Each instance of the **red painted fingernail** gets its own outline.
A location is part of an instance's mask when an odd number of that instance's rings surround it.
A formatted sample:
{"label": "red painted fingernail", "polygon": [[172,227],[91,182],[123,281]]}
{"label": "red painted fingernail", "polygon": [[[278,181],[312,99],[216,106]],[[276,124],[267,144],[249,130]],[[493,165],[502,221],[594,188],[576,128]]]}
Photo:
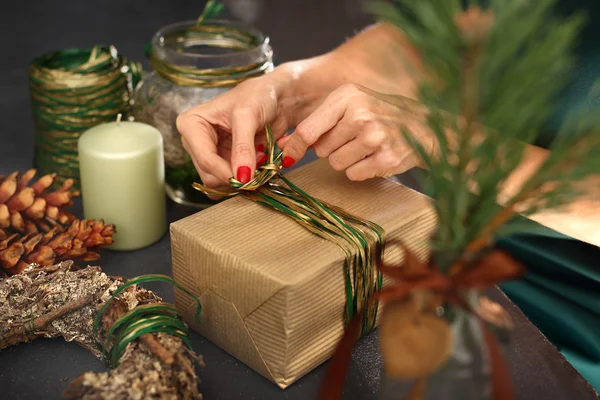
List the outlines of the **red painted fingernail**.
{"label": "red painted fingernail", "polygon": [[260,152],[264,153],[265,149],[265,146],[262,144],[260,144],[256,146],[256,150],[259,152]]}
{"label": "red painted fingernail", "polygon": [[288,156],[285,156],[282,161],[282,165],[284,168],[288,168],[295,164],[296,160]]}
{"label": "red painted fingernail", "polygon": [[251,175],[251,171],[250,167],[246,166],[240,166],[237,170],[237,180],[243,184],[249,183]]}
{"label": "red painted fingernail", "polygon": [[261,167],[267,160],[268,159],[268,155],[266,154],[261,154],[257,159],[257,168]]}

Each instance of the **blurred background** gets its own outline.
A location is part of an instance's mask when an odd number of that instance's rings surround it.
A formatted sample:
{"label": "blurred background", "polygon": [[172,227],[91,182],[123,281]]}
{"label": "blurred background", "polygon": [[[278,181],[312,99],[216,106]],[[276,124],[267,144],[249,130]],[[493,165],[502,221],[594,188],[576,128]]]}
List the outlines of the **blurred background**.
{"label": "blurred background", "polygon": [[[95,1],[63,0],[46,1],[40,0],[22,0],[14,2],[5,2],[0,13],[0,25],[4,38],[0,67],[0,116],[2,123],[0,131],[0,175],[17,169],[23,170],[32,166],[34,130],[31,113],[27,75],[27,68],[33,58],[47,52],[74,47],[91,47],[96,44],[113,45],[124,55],[130,59],[141,62],[147,69],[148,63],[144,56],[144,47],[159,28],[175,22],[196,19],[204,8],[205,0],[99,0]],[[361,11],[361,0],[225,0],[226,10],[222,17],[233,18],[253,24],[270,37],[277,63],[318,55],[335,47],[369,23],[371,19]]]}
{"label": "blurred background", "polygon": [[[27,67],[33,58],[47,52],[74,47],[91,47],[97,44],[114,45],[121,54],[148,67],[148,63],[144,55],[144,47],[158,29],[172,23],[197,18],[205,4],[205,0],[103,0],[89,1],[67,0],[22,0],[13,2],[5,2],[0,13],[0,25],[3,35],[2,52],[0,66],[0,116],[2,123],[0,134],[0,174],[32,166],[34,133],[27,78]],[[270,37],[277,63],[314,56],[329,51],[373,21],[362,9],[363,0],[224,0],[226,7],[223,17],[241,20],[254,25]],[[600,67],[600,54],[595,50],[600,37],[600,29],[592,21],[583,32],[584,44],[580,52],[582,59],[576,70],[576,80],[566,89],[560,106],[550,122],[558,126],[566,109],[586,107],[584,98]],[[585,10],[594,22],[600,18],[600,0],[558,0],[558,14],[568,15],[577,10]]]}

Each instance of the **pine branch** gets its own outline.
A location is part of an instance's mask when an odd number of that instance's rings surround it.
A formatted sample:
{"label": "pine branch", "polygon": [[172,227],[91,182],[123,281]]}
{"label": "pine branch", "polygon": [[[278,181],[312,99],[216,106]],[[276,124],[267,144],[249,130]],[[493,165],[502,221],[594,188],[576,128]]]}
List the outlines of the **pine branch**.
{"label": "pine branch", "polygon": [[[430,154],[404,129],[404,138],[429,170],[426,185],[431,187],[439,220],[438,231],[433,244],[437,252],[453,255],[440,268],[463,266],[491,243],[497,230],[519,213],[532,213],[566,204],[580,193],[577,182],[600,171],[600,108],[586,116],[576,115],[570,117],[553,145],[551,154],[515,195],[507,200],[505,209],[497,209],[498,197],[506,181],[523,161],[526,144],[532,142],[540,133],[575,62],[572,52],[584,20],[582,15],[577,14],[565,19],[553,17],[556,0],[509,0],[471,1],[465,10],[460,0],[437,1],[433,0],[397,0],[393,2],[374,1],[368,2],[368,9],[381,19],[397,26],[413,47],[418,50],[423,67],[419,76],[419,100],[430,109],[426,122],[438,145],[436,154]],[[447,137],[450,130],[454,138]]]}
{"label": "pine branch", "polygon": [[216,18],[220,14],[224,8],[224,4],[218,1],[214,0],[208,0],[201,14],[197,19],[197,24],[199,25],[208,20]]}

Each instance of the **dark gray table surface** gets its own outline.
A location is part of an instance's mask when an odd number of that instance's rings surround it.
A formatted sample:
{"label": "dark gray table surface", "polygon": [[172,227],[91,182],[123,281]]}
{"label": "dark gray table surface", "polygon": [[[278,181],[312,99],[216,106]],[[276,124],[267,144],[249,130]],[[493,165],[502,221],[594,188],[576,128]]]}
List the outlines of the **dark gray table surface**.
{"label": "dark gray table surface", "polygon": [[[30,112],[26,67],[33,57],[47,51],[70,47],[89,47],[95,44],[113,44],[128,57],[142,61],[144,45],[158,28],[169,23],[196,18],[203,5],[203,1],[144,1],[140,0],[48,1],[23,0],[4,4],[0,16],[0,27],[3,39],[0,67],[0,174],[31,167],[33,150],[33,125]],[[330,50],[370,21],[361,13],[357,0],[231,0],[232,13],[242,18],[247,18],[270,36],[279,62],[313,56]],[[106,367],[79,346],[59,340],[40,340],[0,352],[0,399],[57,399],[68,380],[88,370],[101,371]],[[506,300],[500,292],[494,291],[493,297],[506,306],[517,323],[507,355],[511,367],[518,399],[595,399],[595,394],[586,382],[515,306]],[[207,366],[201,370],[201,390],[207,399],[311,399],[318,390],[324,371],[322,366],[284,391],[278,388],[209,342],[194,333],[193,340],[194,349],[204,356]],[[145,273],[171,273],[169,238],[165,236],[156,244],[140,251],[128,252],[104,251],[99,263],[107,273],[129,277]],[[380,379],[381,360],[377,349],[376,333],[362,340],[356,348],[345,394],[346,399],[374,399]],[[169,203],[169,219],[174,221],[196,211]],[[173,301],[172,290],[165,285],[149,285],[168,301]],[[400,178],[410,184],[409,174]]]}

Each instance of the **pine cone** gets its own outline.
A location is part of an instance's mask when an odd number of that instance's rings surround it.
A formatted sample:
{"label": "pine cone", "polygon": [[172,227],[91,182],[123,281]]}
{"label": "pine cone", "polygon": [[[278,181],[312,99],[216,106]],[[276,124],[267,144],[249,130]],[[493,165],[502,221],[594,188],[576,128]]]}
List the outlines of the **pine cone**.
{"label": "pine cone", "polygon": [[28,184],[36,174],[36,169],[29,169],[19,180],[17,171],[6,177],[0,177],[0,230],[4,229],[8,232],[17,232],[21,234],[27,234],[50,231],[57,226],[61,231],[75,220],[75,216],[63,209],[72,205],[72,198],[81,194],[77,191],[71,189],[74,183],[72,179],[65,180],[61,187],[55,191],[47,193],[46,190],[56,182],[56,174],[50,174],[43,176],[31,185]]}
{"label": "pine cone", "polygon": [[0,268],[9,275],[21,273],[28,265],[33,263],[43,266],[48,266],[64,260],[79,258],[85,261],[93,261],[98,259],[99,255],[95,252],[89,251],[90,248],[97,248],[103,245],[110,245],[113,241],[112,236],[115,232],[115,227],[111,225],[105,225],[103,220],[74,220],[68,229],[62,233],[56,226],[45,233],[31,233],[21,236],[17,233],[8,236],[0,230]]}

